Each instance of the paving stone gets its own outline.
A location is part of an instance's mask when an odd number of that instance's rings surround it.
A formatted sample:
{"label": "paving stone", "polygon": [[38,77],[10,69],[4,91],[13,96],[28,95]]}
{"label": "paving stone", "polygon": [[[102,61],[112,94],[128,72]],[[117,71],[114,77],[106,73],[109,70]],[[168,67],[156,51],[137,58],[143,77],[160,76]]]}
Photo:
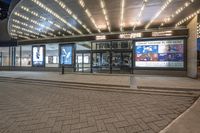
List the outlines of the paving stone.
{"label": "paving stone", "polygon": [[132,94],[100,91],[82,90],[78,90],[40,85],[31,85],[15,83],[0,82],[0,133],[73,133],[135,133],[133,132],[142,133],[156,133],[168,125],[171,121],[177,117],[190,106],[194,102],[194,98],[190,97],[167,96],[159,95]]}

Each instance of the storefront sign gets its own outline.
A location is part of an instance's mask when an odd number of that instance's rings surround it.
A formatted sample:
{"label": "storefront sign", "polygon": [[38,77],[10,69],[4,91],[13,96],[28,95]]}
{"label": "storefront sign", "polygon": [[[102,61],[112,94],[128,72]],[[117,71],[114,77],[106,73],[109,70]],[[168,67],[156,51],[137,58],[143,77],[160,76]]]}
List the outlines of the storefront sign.
{"label": "storefront sign", "polygon": [[125,34],[120,34],[119,37],[121,39],[129,39],[142,37],[140,36],[143,34],[139,33],[133,33],[127,34],[129,33]]}
{"label": "storefront sign", "polygon": [[172,36],[172,31],[161,31],[159,32],[152,32],[152,36],[154,37],[165,36]]}
{"label": "storefront sign", "polygon": [[100,36],[96,36],[96,40],[106,40],[106,36],[104,35]]}

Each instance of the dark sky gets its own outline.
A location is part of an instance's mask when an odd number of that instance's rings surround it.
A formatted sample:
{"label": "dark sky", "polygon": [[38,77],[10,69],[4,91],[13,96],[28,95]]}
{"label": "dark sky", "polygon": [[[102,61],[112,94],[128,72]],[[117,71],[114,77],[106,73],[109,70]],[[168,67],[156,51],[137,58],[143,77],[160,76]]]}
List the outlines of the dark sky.
{"label": "dark sky", "polygon": [[2,2],[6,4],[10,4],[11,0],[0,0],[0,2]]}

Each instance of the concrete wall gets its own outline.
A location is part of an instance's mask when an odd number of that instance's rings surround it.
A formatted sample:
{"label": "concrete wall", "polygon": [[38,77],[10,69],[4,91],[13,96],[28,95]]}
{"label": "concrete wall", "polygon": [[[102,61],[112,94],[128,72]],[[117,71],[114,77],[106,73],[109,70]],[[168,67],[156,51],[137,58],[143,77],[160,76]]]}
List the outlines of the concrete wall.
{"label": "concrete wall", "polygon": [[189,36],[187,44],[187,76],[193,78],[197,78],[197,17],[195,17],[187,26],[188,30],[189,28],[189,33],[188,37]]}

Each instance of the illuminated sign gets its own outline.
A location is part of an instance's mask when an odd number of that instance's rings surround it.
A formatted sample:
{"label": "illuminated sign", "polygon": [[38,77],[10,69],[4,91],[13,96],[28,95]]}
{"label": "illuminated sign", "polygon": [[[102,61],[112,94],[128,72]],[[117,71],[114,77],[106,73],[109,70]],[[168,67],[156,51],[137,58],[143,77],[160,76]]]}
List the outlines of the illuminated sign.
{"label": "illuminated sign", "polygon": [[159,32],[152,32],[152,36],[154,37],[165,36],[172,36],[172,31],[161,31]]}
{"label": "illuminated sign", "polygon": [[32,60],[33,66],[44,66],[44,46],[33,46],[32,51]]}
{"label": "illuminated sign", "polygon": [[104,35],[100,36],[96,36],[96,40],[106,40],[106,36]]}
{"label": "illuminated sign", "polygon": [[64,45],[60,47],[60,54],[61,52],[60,59],[60,63],[66,65],[72,65],[72,57],[73,49],[71,45]]}
{"label": "illuminated sign", "polygon": [[135,47],[135,58],[136,62],[135,63],[136,67],[155,67],[174,68],[184,68],[184,40],[163,40],[159,41],[140,41],[136,42]]}
{"label": "illuminated sign", "polygon": [[119,38],[123,39],[127,39],[138,38],[142,36],[142,34],[140,33],[128,33],[130,34],[126,33],[128,34],[121,34],[120,33]]}

